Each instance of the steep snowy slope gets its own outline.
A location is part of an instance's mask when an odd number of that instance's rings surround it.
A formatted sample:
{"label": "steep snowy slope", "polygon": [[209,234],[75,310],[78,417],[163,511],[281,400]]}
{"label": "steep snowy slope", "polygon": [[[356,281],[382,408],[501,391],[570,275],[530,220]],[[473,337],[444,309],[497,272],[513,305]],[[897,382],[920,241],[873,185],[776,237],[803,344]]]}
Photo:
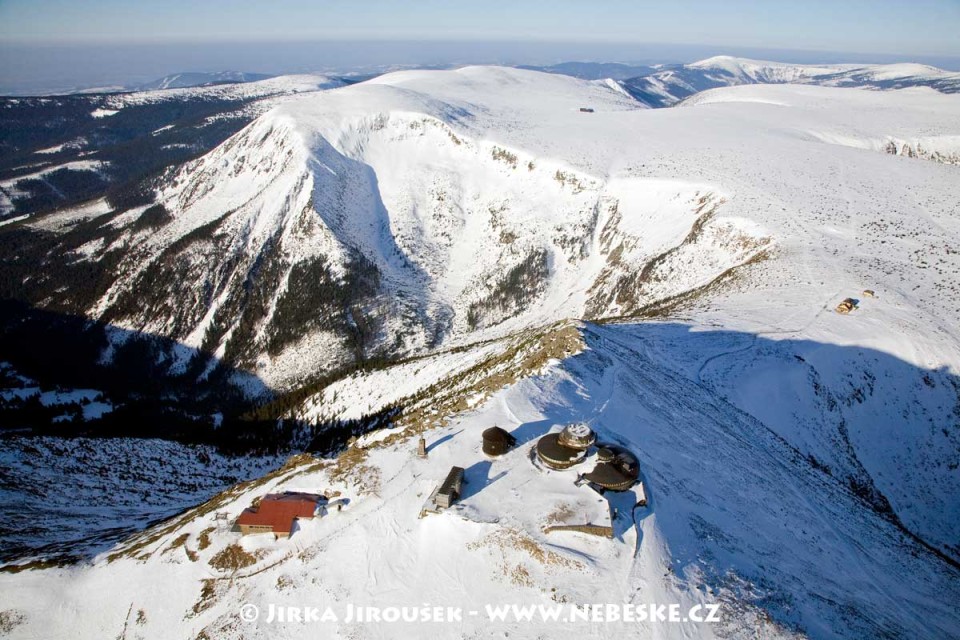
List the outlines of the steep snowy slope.
{"label": "steep snowy slope", "polygon": [[[543,154],[532,154],[488,140],[484,128],[495,122],[502,131],[525,131],[543,112],[539,102],[518,103],[513,90],[535,91],[550,102],[559,128],[581,125],[581,104],[605,105],[611,115],[633,112],[636,103],[604,85],[515,70],[469,68],[449,73],[402,72],[329,94],[330,99],[291,100],[257,121],[214,152],[183,169],[159,195],[172,220],[144,235],[120,266],[121,277],[96,310],[106,318],[180,339],[256,369],[267,380],[285,387],[320,368],[347,362],[358,353],[366,357],[412,353],[476,330],[503,324],[498,333],[523,327],[530,318],[512,318],[539,301],[547,305],[535,317],[541,322],[583,313],[585,294],[612,297],[618,275],[613,265],[601,276],[603,256],[622,236],[629,238],[629,258],[643,260],[685,242],[685,233],[711,216],[723,198],[697,185],[637,183],[627,178],[610,183]],[[639,194],[664,205],[647,216],[677,216],[672,233],[642,242],[617,230],[619,200]],[[749,258],[768,242],[760,236],[755,245],[718,248],[717,261],[728,266]],[[320,283],[333,293],[328,315],[298,321],[303,308],[314,308]],[[751,237],[761,229],[722,225],[732,238]],[[181,282],[203,282],[186,301]],[[636,306],[636,294],[617,302],[619,312]],[[164,283],[143,300],[144,282]],[[139,210],[117,218],[116,225],[134,222]],[[242,285],[248,278],[257,289],[253,294]],[[324,353],[323,362],[303,352]]]}
{"label": "steep snowy slope", "polygon": [[0,98],[0,130],[0,218],[28,215],[76,206],[105,196],[114,208],[122,209],[151,202],[151,191],[164,170],[179,165],[213,149],[272,106],[271,97],[323,90],[344,85],[345,80],[328,76],[298,75],[242,83],[220,84],[209,86],[46,97]]}
{"label": "steep snowy slope", "polygon": [[[745,638],[952,637],[960,627],[953,603],[958,595],[958,571],[909,535],[817,460],[798,451],[782,435],[726,399],[697,375],[719,359],[742,364],[765,350],[840,360],[861,358],[864,348],[764,338],[731,331],[692,332],[689,325],[666,323],[583,327],[581,352],[549,365],[540,374],[482,398],[475,409],[450,415],[441,401],[434,408],[438,426],[427,431],[428,459],[416,458],[414,434],[428,424],[404,416],[394,429],[364,437],[337,461],[321,462],[304,455],[256,483],[248,483],[133,539],[90,566],[0,575],[12,637],[77,633],[84,637],[121,634],[143,638],[177,637],[291,638],[309,634],[352,638],[459,637],[582,637]],[[535,440],[565,422],[588,419],[602,439],[626,446],[640,454],[647,505],[634,507],[641,489],[607,496],[616,510],[613,539],[544,530],[546,525],[600,517],[607,509],[592,491],[574,484],[578,471],[548,471],[530,460]],[[270,535],[242,538],[218,525],[214,512],[235,516],[257,496],[282,490],[321,491],[345,501],[346,506],[311,522],[302,522],[290,540],[274,541]],[[685,612],[697,604],[720,604],[720,622],[566,622],[572,607],[594,603],[676,605]],[[371,607],[463,607],[462,623],[357,622],[346,619],[348,605]],[[466,468],[465,494],[456,508],[418,519],[424,501],[452,464]],[[487,620],[486,605],[560,606],[560,621]],[[519,440],[517,449],[493,461],[480,451],[480,433],[494,423],[511,430]],[[270,622],[269,606],[331,608],[337,620]],[[520,357],[537,359],[555,352],[538,350],[571,334],[560,326],[519,350]],[[878,360],[872,371],[902,377],[912,366],[880,352],[868,352]],[[354,379],[356,393],[375,398],[386,390],[374,380]],[[251,623],[238,616],[244,602],[260,607],[260,620]],[[496,368],[475,370],[475,382],[496,384]],[[443,359],[418,365],[429,370]]]}
{"label": "steep snowy slope", "polygon": [[102,439],[11,436],[0,439],[0,459],[4,462],[0,476],[0,507],[7,523],[2,532],[2,560],[6,562],[39,555],[62,561],[66,558],[84,560],[111,547],[133,533],[180,512],[239,482],[258,477],[282,464],[283,459],[273,456],[227,457],[210,446],[191,446],[155,439],[128,438]]}
{"label": "steep snowy slope", "polygon": [[[785,111],[742,97],[734,106],[648,112],[605,84],[510,69],[466,68],[456,71],[396,73],[355,86],[286,100],[219,148],[171,177],[159,195],[170,220],[144,230],[134,210],[110,222],[117,235],[104,249],[124,251],[115,284],[91,311],[123,326],[147,329],[217,353],[282,388],[360,357],[393,357],[509,332],[566,317],[625,315],[703,286],[731,268],[768,255],[778,238],[793,239],[795,212],[832,197],[818,186],[834,179],[815,158],[836,154],[820,141],[855,140],[855,146],[882,146],[892,141],[945,140],[941,159],[952,160],[952,139],[938,134],[957,130],[956,99],[933,93],[878,94],[811,88],[772,88],[770,101],[792,105]],[[932,215],[937,215],[947,191],[935,168],[876,159],[879,174],[863,165],[864,201],[881,192],[904,199],[915,180],[930,181]],[[768,176],[808,173],[780,190]]]}
{"label": "steep snowy slope", "polygon": [[900,89],[914,87],[928,87],[944,93],[960,93],[960,73],[946,71],[925,65],[915,64],[862,65],[850,64],[805,65],[753,60],[728,56],[716,56],[692,64],[669,66],[645,75],[619,81],[626,91],[642,102],[654,107],[670,106],[688,97],[709,89],[749,84],[810,84],[839,87],[856,87],[874,89]]}

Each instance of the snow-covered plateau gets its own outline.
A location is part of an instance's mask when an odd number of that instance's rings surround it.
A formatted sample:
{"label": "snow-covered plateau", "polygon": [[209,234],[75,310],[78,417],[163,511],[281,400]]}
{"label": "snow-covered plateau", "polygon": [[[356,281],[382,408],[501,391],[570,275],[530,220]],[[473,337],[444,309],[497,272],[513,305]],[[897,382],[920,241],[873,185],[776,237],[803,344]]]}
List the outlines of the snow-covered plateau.
{"label": "snow-covered plateau", "polygon": [[[276,394],[301,389],[283,408],[283,417],[308,423],[355,419],[400,407],[390,426],[360,437],[334,459],[301,453],[264,477],[241,483],[79,565],[49,567],[40,560],[3,567],[0,580],[0,628],[12,638],[62,637],[181,638],[560,638],[960,638],[960,217],[960,97],[923,87],[883,90],[804,84],[744,84],[697,93],[675,108],[651,109],[612,83],[499,67],[467,67],[452,71],[403,71],[349,86],[271,98],[262,115],[210,152],[163,175],[149,225],[145,206],[121,211],[62,211],[6,225],[64,239],[76,264],[112,256],[111,277],[82,313],[125,330],[148,332],[180,343],[168,365],[183,368],[194,351],[208,352]],[[580,421],[639,459],[642,485],[601,495],[576,481],[598,454],[565,471],[544,467],[533,451],[539,437]],[[488,621],[484,605],[591,604],[720,605],[720,622]],[[228,524],[261,496],[282,491],[322,492],[342,506],[300,523],[289,539],[235,533]],[[453,623],[267,621],[270,605],[342,609],[347,606],[448,606],[480,611]],[[422,506],[453,465],[465,469],[464,493],[453,507],[421,517]],[[517,445],[493,459],[481,451],[481,432],[495,424],[514,434]],[[613,538],[549,528],[604,520]],[[872,70],[877,81],[933,71],[912,68]],[[259,620],[241,618],[244,603],[260,607]],[[854,299],[850,314],[834,310],[844,298]],[[426,438],[427,457],[416,455],[419,436]],[[378,365],[346,369],[360,359]]]}

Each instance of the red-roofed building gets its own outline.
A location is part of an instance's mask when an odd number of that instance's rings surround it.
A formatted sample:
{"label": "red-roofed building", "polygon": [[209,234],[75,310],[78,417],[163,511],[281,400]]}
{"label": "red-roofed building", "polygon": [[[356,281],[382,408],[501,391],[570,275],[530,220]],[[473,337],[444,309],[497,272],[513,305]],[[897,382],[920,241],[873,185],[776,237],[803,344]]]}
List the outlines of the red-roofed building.
{"label": "red-roofed building", "polygon": [[311,519],[315,516],[319,504],[326,501],[325,496],[298,492],[287,492],[280,494],[268,494],[261,499],[258,506],[245,509],[237,519],[236,523],[243,535],[270,532],[279,537],[289,537],[293,529],[295,521],[299,519]]}

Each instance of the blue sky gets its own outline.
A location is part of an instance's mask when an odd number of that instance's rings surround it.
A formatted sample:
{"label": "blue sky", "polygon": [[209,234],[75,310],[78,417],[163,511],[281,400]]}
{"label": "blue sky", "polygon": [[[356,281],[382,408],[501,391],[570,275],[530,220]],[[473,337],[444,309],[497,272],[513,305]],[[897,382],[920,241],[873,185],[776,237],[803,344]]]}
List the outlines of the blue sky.
{"label": "blue sky", "polygon": [[0,43],[216,42],[365,39],[370,40],[519,40],[582,42],[667,43],[914,55],[960,56],[960,0],[807,0],[803,2],[772,0],[575,1],[571,0],[191,0],[0,0]]}

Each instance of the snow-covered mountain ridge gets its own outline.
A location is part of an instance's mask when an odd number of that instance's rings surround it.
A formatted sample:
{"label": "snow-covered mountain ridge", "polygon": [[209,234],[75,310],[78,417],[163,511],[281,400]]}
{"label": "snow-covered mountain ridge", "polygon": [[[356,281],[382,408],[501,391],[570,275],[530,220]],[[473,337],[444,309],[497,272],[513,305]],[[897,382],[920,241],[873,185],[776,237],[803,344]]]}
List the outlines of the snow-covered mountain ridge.
{"label": "snow-covered mountain ridge", "polygon": [[[624,314],[660,298],[705,284],[727,269],[752,258],[771,243],[762,226],[737,219],[713,218],[724,199],[707,185],[591,175],[582,168],[486,139],[482,127],[493,119],[522,132],[535,113],[524,114],[489,89],[538,80],[567,104],[557,111],[573,126],[581,118],[577,105],[587,102],[625,114],[637,109],[635,103],[601,83],[591,83],[510,70],[464,69],[455,73],[463,89],[487,99],[482,111],[462,98],[445,98],[433,73],[410,72],[391,75],[343,90],[317,94],[330,98],[286,101],[209,155],[182,168],[160,193],[160,202],[170,213],[170,222],[149,231],[119,268],[123,274],[93,312],[119,324],[175,337],[186,344],[233,357],[234,330],[244,324],[240,285],[255,265],[268,275],[258,316],[241,336],[246,351],[234,355],[271,383],[288,386],[307,373],[336,364],[329,349],[342,352],[341,362],[361,347],[367,356],[415,353],[478,331],[493,330],[496,335],[570,316]],[[295,287],[316,287],[316,277],[328,281],[345,301],[367,316],[366,334],[349,336],[350,321],[341,308],[312,336],[309,324],[292,327],[286,338],[285,299],[309,296]],[[625,224],[619,207],[644,198],[659,207],[636,215],[672,218],[657,237],[638,238],[639,218]],[[706,268],[683,279],[666,279],[658,270],[682,267],[688,251],[711,251]],[[675,248],[678,252],[650,265],[644,283],[633,282],[635,268]],[[185,299],[181,281],[205,281],[202,298]],[[174,288],[166,294],[158,287],[145,302],[138,291],[161,278]],[[129,295],[138,296],[137,315],[128,318]],[[304,354],[315,349],[324,349],[326,365]],[[221,271],[225,254],[235,256],[229,273]],[[134,220],[139,211],[120,216],[114,225]],[[202,230],[211,236],[187,243]],[[170,279],[171,267],[185,276]],[[546,303],[532,315],[534,301]]]}
{"label": "snow-covered mountain ridge", "polygon": [[944,93],[960,93],[960,72],[950,72],[926,65],[905,63],[864,65],[860,64],[832,64],[810,65],[761,61],[729,56],[716,56],[686,65],[668,65],[649,74],[618,81],[628,93],[646,104],[656,107],[671,106],[688,97],[709,89],[749,84],[808,84],[837,87],[854,87],[885,90],[918,87],[928,87]]}
{"label": "snow-covered mountain ridge", "polygon": [[[875,140],[906,139],[931,131],[953,131],[955,99],[937,94],[876,94],[806,87],[743,87],[716,94],[708,106],[648,113],[604,84],[508,69],[467,68],[453,72],[399,72],[348,88],[288,99],[209,155],[186,166],[159,193],[171,220],[157,228],[129,232],[139,211],[131,211],[110,224],[121,232],[104,249],[131,247],[117,270],[122,275],[90,312],[125,327],[144,329],[205,349],[252,369],[269,383],[285,388],[322,369],[348,362],[360,348],[364,356],[408,355],[569,317],[622,316],[708,284],[731,268],[768,254],[780,235],[792,239],[793,209],[831,198],[814,186],[828,175],[792,182],[788,205],[778,214],[771,206],[788,192],[764,184],[776,170],[790,172],[801,157],[812,157],[829,148],[820,142],[841,139],[868,148]],[[763,141],[773,153],[793,155],[760,171],[752,155],[742,155],[739,140],[758,126],[770,133]],[[323,281],[338,302],[319,318],[296,320],[299,307]],[[920,108],[914,120],[879,106],[890,103]],[[792,108],[775,110],[751,96],[758,92]],[[926,172],[925,166],[895,167],[899,173]],[[716,95],[734,102],[719,114]],[[257,287],[255,306],[243,282]],[[143,299],[145,282],[160,283]]]}

